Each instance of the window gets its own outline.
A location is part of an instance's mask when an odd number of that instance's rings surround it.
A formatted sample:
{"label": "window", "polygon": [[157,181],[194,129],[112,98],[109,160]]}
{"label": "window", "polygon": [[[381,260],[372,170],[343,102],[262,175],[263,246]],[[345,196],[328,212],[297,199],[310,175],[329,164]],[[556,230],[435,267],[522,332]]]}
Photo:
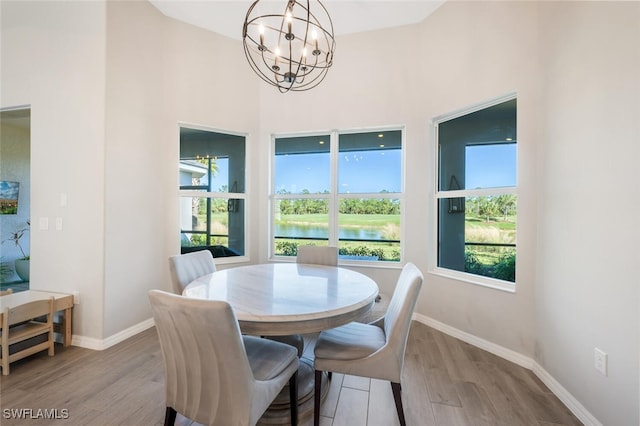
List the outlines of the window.
{"label": "window", "polygon": [[276,256],[296,256],[298,244],[338,245],[340,260],[400,262],[401,248],[401,217],[400,213],[402,194],[402,130],[384,130],[380,131],[332,133],[308,136],[280,136],[275,138],[273,177],[272,253]]}
{"label": "window", "polygon": [[181,252],[185,253],[204,249],[210,250],[215,258],[238,256],[244,256],[246,243],[245,238],[245,137],[192,128],[181,127],[180,132],[180,220]]}
{"label": "window", "polygon": [[436,131],[438,168],[436,194],[437,216],[437,267],[441,270],[457,271],[466,274],[460,277],[481,284],[512,289],[515,282],[516,250],[516,157],[517,153],[516,114],[516,99],[511,97],[453,118],[447,117],[436,120],[435,127]]}

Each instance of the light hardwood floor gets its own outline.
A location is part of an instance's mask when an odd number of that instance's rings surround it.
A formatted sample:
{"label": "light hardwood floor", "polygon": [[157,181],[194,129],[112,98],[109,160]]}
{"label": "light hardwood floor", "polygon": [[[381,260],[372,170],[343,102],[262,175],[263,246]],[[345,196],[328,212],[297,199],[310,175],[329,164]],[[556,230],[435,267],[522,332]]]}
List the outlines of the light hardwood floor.
{"label": "light hardwood floor", "polygon": [[[164,414],[164,395],[162,361],[156,331],[152,328],[104,351],[94,351],[81,348],[56,346],[56,355],[50,359],[45,352],[12,364],[11,374],[0,378],[0,425],[45,424],[66,425],[162,425]],[[442,425],[512,426],[523,425],[541,426],[581,424],[532,372],[419,323],[413,321],[408,343],[402,386],[407,424],[415,426]],[[389,382],[334,374],[327,397],[322,406],[321,424],[325,426],[392,426],[398,423]],[[21,408],[30,417],[44,417],[43,409],[49,410],[48,414],[58,414],[58,420],[12,418]],[[178,416],[176,425],[191,425],[190,420]],[[299,422],[304,426],[313,424],[310,416]],[[311,351],[310,345],[305,354]]]}

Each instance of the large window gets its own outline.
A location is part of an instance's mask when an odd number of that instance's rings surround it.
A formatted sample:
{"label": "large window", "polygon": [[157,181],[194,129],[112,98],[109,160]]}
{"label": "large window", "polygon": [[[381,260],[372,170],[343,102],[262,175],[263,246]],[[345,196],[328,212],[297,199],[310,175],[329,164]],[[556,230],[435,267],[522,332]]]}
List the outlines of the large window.
{"label": "large window", "polygon": [[280,136],[275,138],[273,177],[272,253],[276,256],[296,256],[298,244],[338,245],[340,260],[400,262],[401,252],[402,148],[402,131],[395,129],[354,133],[338,132],[309,136]]}
{"label": "large window", "polygon": [[214,257],[244,256],[245,249],[245,136],[225,134],[206,130],[182,127],[180,131],[180,217],[181,249],[182,253],[205,249],[210,250]]}
{"label": "large window", "polygon": [[436,195],[437,215],[437,268],[464,273],[471,281],[494,286],[512,288],[515,278],[516,254],[516,156],[517,152],[516,115],[516,98],[506,99],[467,113],[450,118],[444,118],[436,121],[438,171]]}

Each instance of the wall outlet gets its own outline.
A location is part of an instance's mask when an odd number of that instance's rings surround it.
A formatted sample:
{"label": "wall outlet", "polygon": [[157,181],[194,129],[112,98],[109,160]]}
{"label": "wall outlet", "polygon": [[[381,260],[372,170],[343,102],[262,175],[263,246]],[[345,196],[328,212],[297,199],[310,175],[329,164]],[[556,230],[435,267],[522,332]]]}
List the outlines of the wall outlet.
{"label": "wall outlet", "polygon": [[75,305],[80,304],[80,295],[79,291],[73,291],[73,302]]}
{"label": "wall outlet", "polygon": [[607,353],[598,348],[594,348],[594,368],[604,376],[607,376]]}

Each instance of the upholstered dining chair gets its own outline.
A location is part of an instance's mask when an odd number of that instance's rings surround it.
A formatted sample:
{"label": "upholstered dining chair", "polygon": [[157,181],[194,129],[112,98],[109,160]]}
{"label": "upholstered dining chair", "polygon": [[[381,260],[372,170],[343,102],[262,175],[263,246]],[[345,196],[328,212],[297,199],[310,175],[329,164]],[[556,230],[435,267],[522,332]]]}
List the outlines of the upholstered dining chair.
{"label": "upholstered dining chair", "polygon": [[214,258],[209,250],[203,250],[179,255],[169,257],[170,270],[174,294],[182,294],[183,290],[189,283],[198,278],[216,271]]}
{"label": "upholstered dining chair", "polygon": [[315,264],[331,266],[337,266],[338,262],[338,248],[333,246],[325,246],[301,245],[296,248],[297,250],[296,263],[307,264]]}
{"label": "upholstered dining chair", "polygon": [[[338,247],[330,246],[299,245],[297,249],[296,263],[305,264],[311,264],[333,266],[337,266],[338,260]],[[294,335],[274,336],[268,336],[269,339],[285,343],[295,347],[298,351],[298,356],[301,357],[304,351],[304,339],[302,335],[298,334],[292,334]]]}
{"label": "upholstered dining chair", "polygon": [[341,373],[390,381],[400,424],[406,426],[401,397],[401,379],[405,352],[412,315],[423,280],[423,275],[413,263],[407,263],[402,270],[385,316],[380,320],[381,325],[355,322],[339,327],[321,332],[317,340],[314,351],[315,386],[314,405],[314,426],[319,424],[322,371]]}
{"label": "upholstered dining chair", "polygon": [[291,423],[297,425],[297,371],[299,363],[295,349],[285,344],[252,336],[242,336],[233,308],[225,301],[193,299],[158,290],[150,290],[149,297],[163,355],[165,376],[166,400],[165,425],[173,425],[178,412],[195,422],[208,425],[255,425],[266,410],[285,385],[289,383]]}

